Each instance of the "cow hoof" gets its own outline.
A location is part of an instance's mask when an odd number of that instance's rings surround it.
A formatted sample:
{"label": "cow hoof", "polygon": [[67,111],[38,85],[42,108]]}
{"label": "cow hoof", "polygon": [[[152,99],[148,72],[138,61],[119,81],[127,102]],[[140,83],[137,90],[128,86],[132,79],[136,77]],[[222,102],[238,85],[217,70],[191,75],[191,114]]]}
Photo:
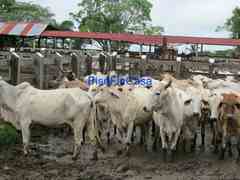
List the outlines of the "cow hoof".
{"label": "cow hoof", "polygon": [[236,161],[237,164],[240,164],[240,157],[238,157]]}
{"label": "cow hoof", "polygon": [[219,160],[224,160],[224,150],[221,150],[219,157]]}
{"label": "cow hoof", "polygon": [[75,161],[77,160],[77,157],[76,156],[72,156],[72,160]]}
{"label": "cow hoof", "polygon": [[166,162],[167,160],[167,149],[163,149],[163,161]]}
{"label": "cow hoof", "polygon": [[157,152],[157,146],[155,144],[152,148],[153,152]]}
{"label": "cow hoof", "polygon": [[118,150],[116,153],[118,157],[119,156],[122,155],[123,151],[122,153],[122,150]]}
{"label": "cow hoof", "polygon": [[201,152],[204,152],[205,151],[205,147],[206,146],[202,145],[200,147]]}
{"label": "cow hoof", "polygon": [[175,161],[176,150],[171,150],[170,153],[170,161],[171,163]]}
{"label": "cow hoof", "polygon": [[191,147],[191,153],[194,153],[196,150],[195,146],[193,147]]}
{"label": "cow hoof", "polygon": [[93,154],[92,158],[91,159],[91,160],[96,161],[98,160],[98,154],[96,150]]}
{"label": "cow hoof", "polygon": [[212,152],[215,154],[218,154],[219,152],[218,148],[216,147],[215,146]]}
{"label": "cow hoof", "polygon": [[229,156],[229,157],[233,157],[233,152],[231,150],[228,152]]}

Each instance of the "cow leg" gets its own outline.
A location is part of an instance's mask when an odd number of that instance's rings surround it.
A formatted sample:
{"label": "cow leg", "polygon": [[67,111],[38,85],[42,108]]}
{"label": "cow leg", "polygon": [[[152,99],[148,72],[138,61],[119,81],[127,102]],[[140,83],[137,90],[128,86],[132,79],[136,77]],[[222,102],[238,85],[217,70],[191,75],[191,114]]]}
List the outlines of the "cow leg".
{"label": "cow leg", "polygon": [[191,148],[191,152],[194,152],[196,150],[197,138],[197,134],[195,131],[194,135],[194,139],[193,137]]}
{"label": "cow leg", "polygon": [[153,148],[152,146],[153,151],[157,151],[157,143],[160,141],[159,136],[160,135],[159,128],[157,127],[155,127],[153,139],[154,139],[153,142]]}
{"label": "cow leg", "polygon": [[82,128],[78,128],[75,126],[74,128],[73,126],[74,134],[74,142],[75,142],[74,146],[74,150],[72,158],[74,160],[76,160],[79,154],[80,149],[81,145],[82,143],[83,145],[83,138],[82,134],[83,134]]}
{"label": "cow leg", "polygon": [[134,124],[133,131],[131,138],[131,143],[135,142],[134,141],[134,133],[136,136],[136,126]]}
{"label": "cow leg", "polygon": [[84,141],[84,129],[86,125],[86,123],[85,119],[84,119],[77,117],[76,117],[73,122],[73,124],[71,124],[74,134],[74,150],[73,154],[72,159],[75,160],[77,159],[79,154],[81,145],[83,145]]}
{"label": "cow leg", "polygon": [[220,154],[219,158],[220,160],[224,160],[225,150],[226,152],[226,146],[229,140],[229,138],[230,137],[226,136],[223,135],[222,141],[222,145]]}
{"label": "cow leg", "polygon": [[201,122],[201,148],[204,149],[205,147],[205,122]]}
{"label": "cow leg", "polygon": [[128,153],[129,152],[129,148],[131,143],[131,138],[133,133],[134,125],[134,121],[131,121],[129,125],[128,126],[127,134],[126,143],[126,152]]}
{"label": "cow leg", "polygon": [[150,132],[150,129],[147,127],[149,127],[149,123],[145,123],[147,124],[144,124],[143,129],[144,127],[144,147],[147,152],[148,150],[148,140]]}
{"label": "cow leg", "polygon": [[176,147],[181,131],[181,129],[180,129],[178,130],[177,130],[173,137],[173,140],[170,148],[171,152],[171,156],[169,157],[171,157],[171,161],[174,161],[176,152]]}
{"label": "cow leg", "polygon": [[154,121],[152,119],[151,123],[152,127],[152,132],[151,136],[154,137],[155,136],[156,126]]}
{"label": "cow leg", "polygon": [[29,147],[30,137],[31,136],[30,131],[30,119],[29,121],[25,119],[21,119],[20,121],[21,123],[22,133],[23,145],[23,149],[24,155],[27,155],[29,151]]}
{"label": "cow leg", "polygon": [[166,137],[165,133],[164,133],[162,128],[160,128],[160,135],[162,144],[163,156],[163,160],[166,161],[167,159],[167,146]]}
{"label": "cow leg", "polygon": [[238,138],[237,146],[238,154],[237,161],[239,164],[240,160],[240,135]]}
{"label": "cow leg", "polygon": [[111,122],[109,118],[108,122],[108,126],[106,134],[107,136],[107,143],[109,146],[110,142],[110,136]]}
{"label": "cow leg", "polygon": [[228,153],[229,157],[232,157],[233,155],[232,149],[231,138],[229,138],[229,140],[227,144],[228,149]]}
{"label": "cow leg", "polygon": [[214,151],[213,151],[216,155],[219,151],[218,148],[219,142],[218,141],[219,137],[217,136],[219,136],[216,130],[216,122],[212,122],[211,120],[210,124],[212,132],[212,144],[214,148]]}
{"label": "cow leg", "polygon": [[140,140],[140,145],[144,145],[145,141],[146,131],[145,130],[145,126],[143,125],[139,127],[141,128]]}
{"label": "cow leg", "polygon": [[114,135],[118,134],[117,133],[117,127],[118,126],[114,125]]}

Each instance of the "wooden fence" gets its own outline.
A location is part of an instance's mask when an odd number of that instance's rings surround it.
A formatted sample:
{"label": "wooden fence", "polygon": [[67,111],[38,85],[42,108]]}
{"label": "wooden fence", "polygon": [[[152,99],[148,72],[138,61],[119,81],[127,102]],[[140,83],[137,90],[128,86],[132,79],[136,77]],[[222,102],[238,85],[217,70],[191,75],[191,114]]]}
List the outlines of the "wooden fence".
{"label": "wooden fence", "polygon": [[[86,64],[86,56],[83,51],[60,51],[62,50],[55,51],[50,49],[50,50],[43,51],[13,52],[0,52],[0,75],[9,82],[16,85],[24,81],[26,81],[41,89],[55,88],[56,79],[58,79],[61,75],[59,68],[72,70],[76,74],[77,78],[83,77],[86,73],[87,69]],[[217,78],[222,78],[227,75],[231,75],[239,78],[240,65],[240,61],[230,61],[226,60],[219,63],[217,61],[213,64],[208,63],[208,61],[184,61],[178,62],[175,60],[164,60],[148,59],[132,58],[120,56],[111,57],[110,55],[106,57],[105,71],[116,70],[118,74],[125,74],[143,76],[149,75],[155,78],[159,78],[160,74],[166,72],[172,73],[179,78],[187,78],[193,74],[203,74],[210,77]],[[93,54],[92,56],[92,73],[99,71],[99,66],[98,57]],[[215,74],[216,70],[217,71],[222,73]],[[225,71],[232,72],[227,74],[226,75]]]}

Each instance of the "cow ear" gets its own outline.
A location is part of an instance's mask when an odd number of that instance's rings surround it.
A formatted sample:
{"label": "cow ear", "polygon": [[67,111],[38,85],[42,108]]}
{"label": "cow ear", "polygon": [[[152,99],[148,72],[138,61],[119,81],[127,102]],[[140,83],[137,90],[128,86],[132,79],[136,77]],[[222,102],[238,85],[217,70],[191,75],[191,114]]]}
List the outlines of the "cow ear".
{"label": "cow ear", "polygon": [[164,88],[165,90],[169,88],[172,84],[172,80],[170,80],[166,86]]}
{"label": "cow ear", "polygon": [[192,99],[188,99],[190,100],[186,100],[184,103],[184,105],[189,105],[192,101]]}

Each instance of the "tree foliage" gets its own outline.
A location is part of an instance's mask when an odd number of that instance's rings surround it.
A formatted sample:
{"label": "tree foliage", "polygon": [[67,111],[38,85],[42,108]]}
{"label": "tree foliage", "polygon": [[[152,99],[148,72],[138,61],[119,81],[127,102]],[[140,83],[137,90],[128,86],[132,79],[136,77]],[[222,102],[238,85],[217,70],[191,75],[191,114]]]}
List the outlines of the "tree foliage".
{"label": "tree foliage", "polygon": [[239,39],[240,37],[240,8],[238,7],[237,7],[233,10],[232,15],[230,18],[229,17],[223,26],[218,26],[216,30],[216,31],[220,31],[224,29],[229,31],[232,32],[232,38]]}
{"label": "tree foliage", "polygon": [[24,2],[18,2],[14,0],[0,0],[0,20],[5,21],[36,21],[47,22],[45,23],[52,21],[52,19],[54,15],[55,14],[51,13],[49,9],[36,4]]}
{"label": "tree foliage", "polygon": [[60,30],[65,31],[73,31],[75,27],[74,22],[70,20],[66,20],[60,23],[59,23],[55,20],[54,19],[51,23],[52,26]]}
{"label": "tree foliage", "polygon": [[164,32],[164,28],[160,26],[154,26],[150,25],[144,28],[144,34],[147,35],[161,35],[162,32]]}
{"label": "tree foliage", "polygon": [[71,13],[71,15],[75,20],[79,22],[80,26],[79,27],[80,31],[106,32],[114,32],[116,33],[121,32],[125,32],[130,30],[134,30],[140,26],[143,27],[151,20],[150,16],[152,5],[148,0],[130,0],[132,1],[126,0],[82,0],[78,5],[79,9],[77,13]]}

